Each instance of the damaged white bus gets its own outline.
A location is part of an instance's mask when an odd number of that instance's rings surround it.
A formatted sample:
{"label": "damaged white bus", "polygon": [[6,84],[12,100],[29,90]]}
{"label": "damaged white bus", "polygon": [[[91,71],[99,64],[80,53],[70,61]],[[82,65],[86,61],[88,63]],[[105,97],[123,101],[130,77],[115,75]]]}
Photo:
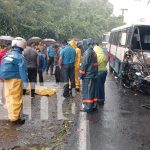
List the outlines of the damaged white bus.
{"label": "damaged white bus", "polygon": [[122,26],[114,29],[112,29],[109,40],[109,62],[110,70],[113,70],[120,78],[123,85],[129,88],[135,89],[141,91],[145,93],[150,93],[150,23],[137,23],[135,24]]}

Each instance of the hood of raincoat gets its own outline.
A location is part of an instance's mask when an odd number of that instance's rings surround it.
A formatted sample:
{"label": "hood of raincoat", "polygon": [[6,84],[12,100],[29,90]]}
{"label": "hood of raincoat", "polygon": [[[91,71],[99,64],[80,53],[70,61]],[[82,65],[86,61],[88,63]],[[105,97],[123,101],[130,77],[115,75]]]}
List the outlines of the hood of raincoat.
{"label": "hood of raincoat", "polygon": [[87,43],[88,47],[95,45],[94,44],[94,42],[92,38],[88,38],[90,39],[87,39]]}
{"label": "hood of raincoat", "polygon": [[83,42],[82,41],[78,41],[77,44],[78,49],[79,48],[83,46]]}
{"label": "hood of raincoat", "polygon": [[93,39],[89,38],[90,39],[83,39],[83,51],[85,52],[88,48],[93,46],[94,44],[94,43]]}
{"label": "hood of raincoat", "polygon": [[87,39],[83,39],[83,52],[85,52],[88,48]]}
{"label": "hood of raincoat", "polygon": [[73,40],[72,40],[69,42],[67,43],[75,49],[77,48],[77,42]]}
{"label": "hood of raincoat", "polygon": [[83,41],[78,41],[77,43],[77,47],[81,50],[81,54],[85,53],[84,52],[83,45]]}

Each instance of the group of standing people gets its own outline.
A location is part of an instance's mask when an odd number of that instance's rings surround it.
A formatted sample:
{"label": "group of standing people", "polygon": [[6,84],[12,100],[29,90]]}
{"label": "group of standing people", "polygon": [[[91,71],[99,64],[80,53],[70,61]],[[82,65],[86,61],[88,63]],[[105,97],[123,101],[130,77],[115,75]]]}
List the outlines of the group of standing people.
{"label": "group of standing people", "polygon": [[[80,84],[79,75],[79,71],[81,60],[81,49],[78,48],[77,43],[76,41],[72,40],[68,42],[67,41],[63,41],[61,46],[54,44],[54,45],[47,48],[48,62],[46,72],[47,75],[48,73],[49,67],[51,67],[50,72],[51,76],[52,75],[54,74],[56,79],[56,83],[60,82],[64,82],[64,89],[63,96],[66,97],[73,96],[75,95],[75,91],[80,91]],[[55,67],[55,71],[53,71],[53,67]]]}
{"label": "group of standing people", "polygon": [[[58,63],[57,63],[62,75],[64,84],[64,88],[63,95],[64,97],[75,96],[75,91],[80,91],[80,78],[82,81],[82,109],[80,110],[88,112],[95,111],[97,108],[97,103],[101,104],[99,105],[104,105],[105,97],[105,84],[107,73],[107,69],[106,67],[108,59],[107,54],[105,54],[101,47],[95,42],[91,39],[84,39],[81,43],[81,41],[77,42],[74,40],[72,40],[68,42],[67,41],[63,42],[63,46],[59,49],[58,59]],[[54,60],[55,58],[55,53],[54,55]],[[52,50],[51,53],[52,55]]]}
{"label": "group of standing people", "polygon": [[[39,74],[39,81],[41,86],[44,86],[43,73],[46,69],[46,73],[48,74],[49,66],[51,69],[50,74],[53,75],[54,74],[56,79],[56,83],[63,82],[64,86],[63,97],[75,96],[75,91],[80,92],[80,79],[82,79],[82,111],[90,112],[96,110],[97,106],[97,101],[102,104],[104,104],[105,98],[104,86],[106,78],[107,72],[106,66],[107,62],[107,58],[102,49],[96,44],[95,46],[92,39],[87,39],[78,42],[74,40],[68,42],[64,41],[61,46],[57,44],[47,47],[47,52],[45,55],[36,44],[27,44],[26,40],[20,37],[16,37],[12,42],[11,46],[12,48],[10,52],[6,50],[0,51],[0,82],[4,84],[4,95],[8,112],[8,119],[13,123],[25,124],[25,119],[21,117],[22,106],[23,102],[22,98],[25,93],[29,82],[31,87],[31,98],[34,98],[35,94],[35,84],[37,81],[37,74]],[[53,68],[56,68],[54,73]]]}

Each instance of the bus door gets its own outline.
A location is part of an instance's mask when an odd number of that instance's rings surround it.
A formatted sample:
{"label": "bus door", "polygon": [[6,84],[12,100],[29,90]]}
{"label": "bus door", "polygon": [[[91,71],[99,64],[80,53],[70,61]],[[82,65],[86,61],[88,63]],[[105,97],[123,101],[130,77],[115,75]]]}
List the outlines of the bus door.
{"label": "bus door", "polygon": [[121,67],[122,62],[123,64],[124,56],[125,52],[129,49],[126,48],[126,45],[127,33],[123,31],[121,32],[119,32],[118,39],[118,45],[116,51],[116,56],[115,54],[116,58],[115,61],[115,65],[114,69],[115,71],[118,75],[121,74],[121,70],[122,72]]}

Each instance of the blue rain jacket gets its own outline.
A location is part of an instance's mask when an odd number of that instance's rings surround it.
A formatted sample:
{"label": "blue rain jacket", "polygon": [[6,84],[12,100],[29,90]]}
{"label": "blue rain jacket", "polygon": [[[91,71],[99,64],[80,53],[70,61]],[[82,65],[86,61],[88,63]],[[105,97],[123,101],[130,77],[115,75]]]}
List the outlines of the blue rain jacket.
{"label": "blue rain jacket", "polygon": [[76,55],[75,48],[74,50],[71,46],[67,45],[65,47],[60,50],[60,57],[62,57],[62,64],[66,64],[64,65],[69,64],[75,63]]}
{"label": "blue rain jacket", "polygon": [[50,57],[54,57],[54,51],[52,47],[53,46],[51,46],[47,48],[49,58]]}
{"label": "blue rain jacket", "polygon": [[39,63],[38,70],[40,71],[44,71],[46,67],[46,62],[45,55],[40,52],[38,54],[39,59]]}
{"label": "blue rain jacket", "polygon": [[26,89],[28,81],[28,77],[27,70],[25,64],[25,59],[22,54],[22,52],[20,48],[14,48],[11,52],[5,55],[0,65],[0,78],[3,79],[17,79],[15,78],[21,79],[23,80],[24,86]]}

